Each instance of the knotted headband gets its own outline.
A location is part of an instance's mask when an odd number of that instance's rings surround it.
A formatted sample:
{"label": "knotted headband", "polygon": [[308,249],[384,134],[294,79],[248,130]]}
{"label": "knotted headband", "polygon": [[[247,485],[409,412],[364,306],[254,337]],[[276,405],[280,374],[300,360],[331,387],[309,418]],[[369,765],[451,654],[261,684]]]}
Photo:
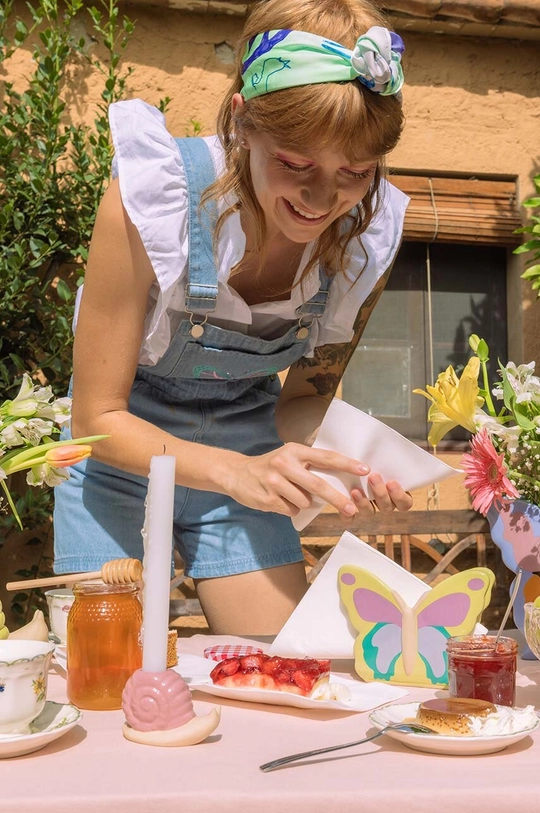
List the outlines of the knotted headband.
{"label": "knotted headband", "polygon": [[394,95],[400,92],[404,81],[400,57],[404,51],[404,43],[399,35],[383,27],[374,26],[358,39],[355,47],[352,51],[336,42],[307,32],[284,29],[265,32],[254,37],[249,42],[244,55],[242,72],[243,84],[242,95],[246,100],[281,89],[312,84],[358,80],[373,92],[383,95]]}

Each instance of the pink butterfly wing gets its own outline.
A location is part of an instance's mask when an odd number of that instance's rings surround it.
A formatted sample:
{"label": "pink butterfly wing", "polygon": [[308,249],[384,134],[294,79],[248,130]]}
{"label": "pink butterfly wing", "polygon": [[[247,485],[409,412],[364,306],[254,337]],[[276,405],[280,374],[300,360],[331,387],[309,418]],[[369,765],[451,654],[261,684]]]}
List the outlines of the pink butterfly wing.
{"label": "pink butterfly wing", "polygon": [[444,596],[434,601],[418,614],[417,621],[419,629],[426,626],[437,627],[455,627],[460,625],[465,619],[470,608],[471,602],[470,597],[465,593],[461,592]]}
{"label": "pink butterfly wing", "polygon": [[356,588],[353,594],[353,602],[360,618],[367,622],[378,623],[385,623],[394,624],[401,628],[402,622],[402,614],[400,610],[386,598],[367,588]]}
{"label": "pink butterfly wing", "polygon": [[[390,679],[394,671],[392,664],[401,651],[402,643],[401,637],[402,617],[401,611],[386,598],[367,588],[357,588],[353,594],[353,601],[357,612],[361,619],[369,623],[373,623],[380,626],[370,638],[369,648],[372,652],[373,661],[371,665],[379,679]],[[364,656],[369,660],[367,651]]]}

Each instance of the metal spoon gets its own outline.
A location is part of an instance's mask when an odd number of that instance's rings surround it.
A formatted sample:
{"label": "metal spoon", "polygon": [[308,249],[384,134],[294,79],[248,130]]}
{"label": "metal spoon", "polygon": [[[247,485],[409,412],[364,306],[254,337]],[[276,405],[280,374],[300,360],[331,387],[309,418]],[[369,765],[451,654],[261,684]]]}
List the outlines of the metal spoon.
{"label": "metal spoon", "polygon": [[423,725],[408,723],[402,723],[400,724],[391,724],[386,726],[374,734],[357,741],[344,744],[336,745],[308,751],[287,756],[274,760],[259,766],[263,772],[268,772],[288,763],[309,757],[347,748],[369,742],[383,735],[392,730],[408,733],[427,734],[433,734],[438,733]]}
{"label": "metal spoon", "polygon": [[518,593],[521,579],[522,577],[523,571],[520,567],[517,572],[512,592],[505,612],[496,635],[494,646],[494,650],[496,650],[498,642],[501,636],[515,601]]}

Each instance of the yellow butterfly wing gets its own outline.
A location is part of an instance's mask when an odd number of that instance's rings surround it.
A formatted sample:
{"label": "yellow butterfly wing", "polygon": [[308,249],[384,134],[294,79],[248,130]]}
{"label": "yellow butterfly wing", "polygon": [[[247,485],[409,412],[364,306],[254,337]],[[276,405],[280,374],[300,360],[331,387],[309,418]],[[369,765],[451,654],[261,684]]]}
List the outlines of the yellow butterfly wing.
{"label": "yellow butterfly wing", "polygon": [[373,680],[392,681],[395,677],[401,655],[401,639],[402,613],[399,597],[381,580],[365,569],[351,565],[344,565],[338,572],[338,582],[341,599],[346,609],[349,621],[358,633],[354,646],[355,668],[359,676],[366,681]]}

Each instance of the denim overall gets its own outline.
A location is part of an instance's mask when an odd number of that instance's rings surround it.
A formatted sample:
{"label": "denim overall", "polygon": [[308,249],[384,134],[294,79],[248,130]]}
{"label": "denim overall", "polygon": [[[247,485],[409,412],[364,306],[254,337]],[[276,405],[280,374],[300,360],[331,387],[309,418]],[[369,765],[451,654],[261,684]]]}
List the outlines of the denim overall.
{"label": "denim overall", "polygon": [[[216,305],[218,287],[212,240],[212,210],[199,209],[201,193],[215,178],[212,158],[203,138],[177,139],[185,169],[189,200],[189,256],[185,308],[191,319],[182,320],[164,356],[153,366],[139,366],[130,397],[128,411],[178,437],[201,445],[201,457],[205,454],[204,446],[219,447],[250,455],[261,455],[282,446],[275,426],[275,406],[281,388],[276,372],[284,370],[304,355],[312,320],[324,313],[330,280],[323,271],[320,290],[297,310],[298,321],[281,338],[266,340],[210,325],[205,321]],[[55,569],[57,573],[98,570],[104,561],[125,556],[143,558],[142,529],[144,521],[144,506],[148,480],[90,459],[70,469],[70,479],[55,489]],[[287,516],[250,509],[224,495],[177,486],[175,495],[174,541],[185,564],[185,574],[194,578],[216,577],[279,566],[303,560],[298,535]]]}

